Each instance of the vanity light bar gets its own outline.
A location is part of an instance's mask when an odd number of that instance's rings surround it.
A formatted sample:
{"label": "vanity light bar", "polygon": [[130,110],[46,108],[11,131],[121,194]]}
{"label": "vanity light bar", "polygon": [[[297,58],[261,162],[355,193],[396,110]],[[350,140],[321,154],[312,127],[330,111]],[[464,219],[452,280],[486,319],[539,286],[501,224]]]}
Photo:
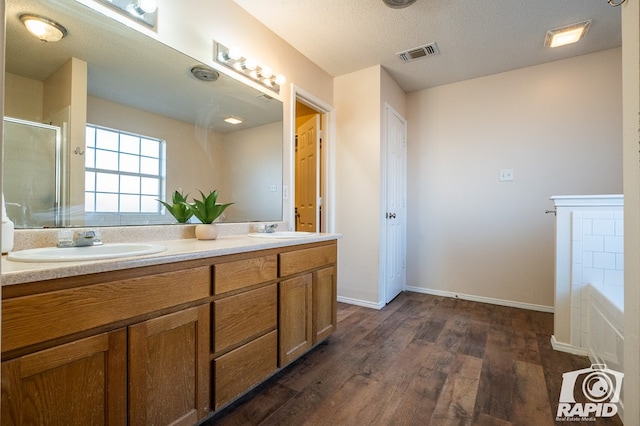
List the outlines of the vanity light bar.
{"label": "vanity light bar", "polygon": [[152,28],[156,28],[157,18],[157,5],[156,0],[98,0],[103,3],[117,10],[126,16],[131,18]]}
{"label": "vanity light bar", "polygon": [[245,57],[242,54],[237,48],[229,48],[215,41],[214,42],[214,57],[215,61],[247,77],[263,86],[268,88],[279,94],[281,86],[286,82],[286,77],[281,74],[275,74],[269,66],[258,64],[254,59]]}

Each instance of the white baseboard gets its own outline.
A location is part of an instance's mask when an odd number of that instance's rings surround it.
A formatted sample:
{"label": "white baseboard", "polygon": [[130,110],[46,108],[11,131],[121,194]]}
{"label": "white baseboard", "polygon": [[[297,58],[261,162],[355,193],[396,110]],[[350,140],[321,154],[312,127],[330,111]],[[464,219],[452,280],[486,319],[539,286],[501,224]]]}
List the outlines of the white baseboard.
{"label": "white baseboard", "polygon": [[370,308],[378,310],[382,309],[386,305],[382,302],[377,303],[358,299],[350,298],[346,297],[338,296],[336,301],[340,302],[363,307]]}
{"label": "white baseboard", "polygon": [[457,293],[411,286],[407,286],[406,291],[428,294],[439,296],[455,298],[472,301],[516,308],[552,313],[554,312],[554,307],[552,306],[539,305],[494,298]]}
{"label": "white baseboard", "polygon": [[576,355],[584,356],[588,356],[589,354],[588,350],[584,348],[578,347],[565,343],[559,342],[555,339],[555,335],[551,335],[551,343],[553,350],[560,351]]}

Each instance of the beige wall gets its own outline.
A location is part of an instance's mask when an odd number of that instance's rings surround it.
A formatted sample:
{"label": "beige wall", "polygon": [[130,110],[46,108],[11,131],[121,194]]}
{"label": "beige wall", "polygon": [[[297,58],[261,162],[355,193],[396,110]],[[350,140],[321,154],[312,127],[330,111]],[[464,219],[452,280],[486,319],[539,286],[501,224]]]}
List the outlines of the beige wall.
{"label": "beige wall", "polygon": [[[408,285],[415,289],[500,299],[541,307],[553,307],[554,265],[554,217],[543,213],[552,207],[549,197],[553,195],[622,193],[621,78],[621,49],[611,50],[466,81],[408,94],[409,139],[408,144]],[[499,169],[514,169],[515,181],[499,182]]]}
{"label": "beige wall", "polygon": [[624,420],[626,425],[640,425],[640,256],[640,157],[638,151],[640,140],[639,128],[640,106],[640,7],[638,1],[627,1],[622,7],[623,67],[623,117],[625,222],[624,226],[625,252],[625,269],[624,273],[625,287],[624,332],[625,343],[624,348]]}
{"label": "beige wall", "polygon": [[338,77],[334,80],[334,105],[336,109],[336,231],[344,235],[339,244],[339,272],[338,295],[342,298],[367,301],[375,305],[378,301],[379,218],[380,202],[380,86],[380,66],[376,66]]}
{"label": "beige wall", "polygon": [[9,73],[5,73],[5,84],[6,86],[3,98],[5,106],[5,116],[38,122],[42,121],[43,111],[43,82],[35,80]]}
{"label": "beige wall", "polygon": [[[225,212],[225,221],[242,222],[254,220],[259,217],[264,221],[271,221],[275,222],[281,220],[281,204],[278,200],[282,200],[282,152],[279,145],[282,135],[282,124],[278,122],[226,134],[221,136],[220,150],[224,159],[220,165],[223,176],[223,184],[219,196],[219,202],[235,202]],[[275,185],[276,191],[271,191],[271,185]],[[274,145],[273,140],[278,141]]]}
{"label": "beige wall", "polygon": [[380,189],[381,167],[381,145],[385,101],[402,114],[405,110],[404,93],[379,65],[338,77],[334,80],[334,105],[336,109],[336,208],[336,231],[344,235],[340,242],[339,259],[340,278],[338,288],[338,295],[343,300],[375,307],[384,306],[383,282],[379,272],[381,241],[381,193]]}

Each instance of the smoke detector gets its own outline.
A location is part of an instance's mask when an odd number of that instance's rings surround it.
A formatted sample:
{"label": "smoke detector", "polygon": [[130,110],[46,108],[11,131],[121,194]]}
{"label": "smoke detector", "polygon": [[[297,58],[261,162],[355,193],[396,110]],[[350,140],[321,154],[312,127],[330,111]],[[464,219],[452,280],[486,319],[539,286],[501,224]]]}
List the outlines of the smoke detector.
{"label": "smoke detector", "polygon": [[205,66],[195,65],[197,66],[192,67],[190,71],[193,76],[199,80],[209,82],[217,80],[219,78],[219,74],[217,71]]}
{"label": "smoke detector", "polygon": [[403,63],[411,62],[422,58],[439,54],[440,52],[435,42],[428,44],[397,53],[396,54]]}
{"label": "smoke detector", "polygon": [[381,0],[385,3],[384,4],[391,8],[398,9],[407,7],[411,5],[417,1],[415,0]]}

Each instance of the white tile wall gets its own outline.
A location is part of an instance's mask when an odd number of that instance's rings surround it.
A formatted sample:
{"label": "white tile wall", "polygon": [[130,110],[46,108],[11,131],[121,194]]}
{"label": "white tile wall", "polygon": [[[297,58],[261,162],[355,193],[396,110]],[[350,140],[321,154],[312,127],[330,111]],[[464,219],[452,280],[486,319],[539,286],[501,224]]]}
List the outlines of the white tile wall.
{"label": "white tile wall", "polygon": [[571,332],[572,344],[576,346],[585,346],[588,338],[588,296],[587,285],[592,284],[608,286],[623,286],[624,256],[623,232],[624,224],[623,213],[619,211],[572,211],[572,242],[571,295],[572,319]]}

